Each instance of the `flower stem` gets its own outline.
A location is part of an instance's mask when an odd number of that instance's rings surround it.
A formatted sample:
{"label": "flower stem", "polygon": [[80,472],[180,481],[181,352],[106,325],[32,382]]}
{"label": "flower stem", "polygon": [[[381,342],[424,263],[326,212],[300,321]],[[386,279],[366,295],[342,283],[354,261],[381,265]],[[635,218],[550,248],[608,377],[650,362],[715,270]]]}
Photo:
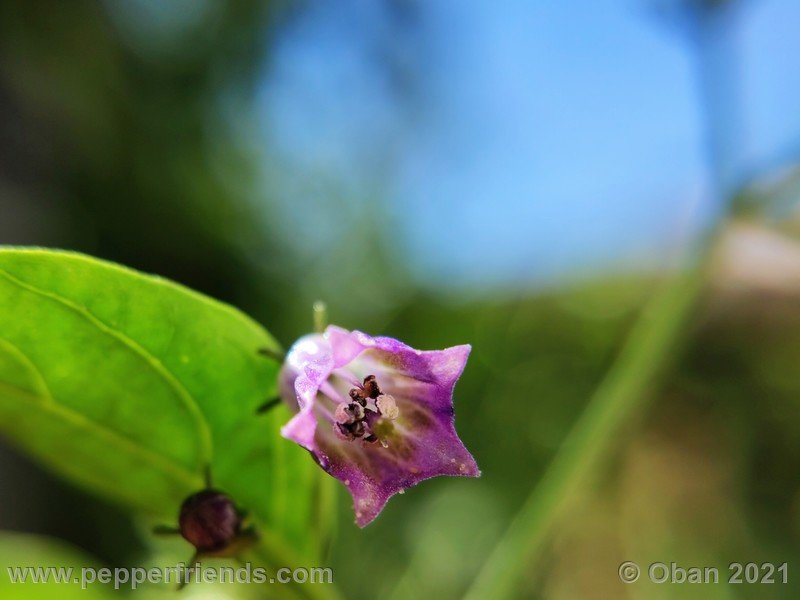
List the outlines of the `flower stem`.
{"label": "flower stem", "polygon": [[674,358],[713,261],[715,244],[733,207],[731,200],[735,192],[739,125],[736,115],[738,107],[738,76],[734,41],[736,23],[731,20],[731,3],[696,3],[687,14],[691,20],[701,104],[706,123],[705,141],[714,199],[718,202],[719,212],[715,227],[698,244],[697,261],[693,267],[679,275],[646,306],[627,339],[617,360],[595,392],[559,451],[464,596],[468,600],[511,597],[526,568],[542,553],[552,530],[599,469],[611,449],[618,446],[618,437],[640,412],[666,369]]}
{"label": "flower stem", "polygon": [[327,306],[325,302],[321,301],[315,301],[312,308],[314,325],[314,329],[316,333],[323,333],[328,323]]}

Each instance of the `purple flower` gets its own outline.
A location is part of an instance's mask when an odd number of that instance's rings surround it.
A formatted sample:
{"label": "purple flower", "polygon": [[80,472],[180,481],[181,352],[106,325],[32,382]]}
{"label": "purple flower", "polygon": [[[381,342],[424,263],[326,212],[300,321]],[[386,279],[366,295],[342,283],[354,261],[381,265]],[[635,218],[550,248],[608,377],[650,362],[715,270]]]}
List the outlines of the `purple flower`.
{"label": "purple flower", "polygon": [[282,435],[307,449],[324,470],[344,483],[353,497],[357,525],[364,527],[378,515],[390,497],[426,479],[441,475],[478,477],[480,472],[475,461],[458,437],[454,428],[453,389],[464,368],[471,348],[467,344],[438,351],[419,351],[389,337],[372,337],[357,331],[350,332],[330,325],[323,334],[308,335],[298,340],[289,352],[280,375],[281,395],[298,413],[282,428]]}

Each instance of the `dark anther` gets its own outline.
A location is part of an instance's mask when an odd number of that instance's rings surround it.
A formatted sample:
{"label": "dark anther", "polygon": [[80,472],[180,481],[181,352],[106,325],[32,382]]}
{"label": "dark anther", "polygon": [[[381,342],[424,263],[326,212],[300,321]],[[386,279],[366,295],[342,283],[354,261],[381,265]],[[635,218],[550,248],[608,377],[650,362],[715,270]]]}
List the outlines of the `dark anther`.
{"label": "dark anther", "polygon": [[366,396],[370,398],[375,399],[380,395],[381,395],[381,391],[377,383],[375,375],[368,375],[363,382],[363,390]]}
{"label": "dark anther", "polygon": [[363,406],[357,402],[351,402],[349,403],[342,403],[337,406],[334,417],[337,422],[344,425],[354,424],[352,423],[360,421],[365,417],[365,410]]}
{"label": "dark anther", "polygon": [[366,427],[363,421],[357,421],[349,426],[350,431],[354,437],[361,437],[365,435]]}
{"label": "dark anther", "polygon": [[338,405],[334,414],[334,432],[342,438],[351,441],[358,438],[367,443],[374,443],[379,441],[379,437],[374,433],[372,428],[379,419],[394,420],[399,415],[396,403],[393,397],[383,394],[374,375],[369,375],[363,379],[363,386],[357,386],[350,389],[349,396],[352,402],[343,402]]}
{"label": "dark anther", "polygon": [[334,423],[333,425],[335,433],[336,433],[342,438],[348,440],[352,440],[356,438],[350,430],[350,426],[348,424]]}
{"label": "dark anther", "polygon": [[350,398],[355,402],[359,403],[362,407],[366,406],[367,397],[362,389],[358,388],[352,388],[349,392]]}

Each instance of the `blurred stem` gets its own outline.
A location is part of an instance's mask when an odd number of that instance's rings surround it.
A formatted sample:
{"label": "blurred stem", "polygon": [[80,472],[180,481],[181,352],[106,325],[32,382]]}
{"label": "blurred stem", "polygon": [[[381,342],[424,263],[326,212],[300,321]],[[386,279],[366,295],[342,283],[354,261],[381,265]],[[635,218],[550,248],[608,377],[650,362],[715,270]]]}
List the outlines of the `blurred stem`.
{"label": "blurred stem", "polygon": [[[245,553],[244,558],[259,566],[267,567],[269,577],[276,577],[278,569],[284,568],[295,569],[302,567],[308,569],[320,566],[301,563],[285,546],[275,542],[269,535],[265,534],[266,529],[259,527],[260,537],[259,542]],[[334,583],[304,583],[291,582],[284,584],[264,585],[265,592],[269,589],[268,598],[275,594],[281,597],[291,598],[301,600],[341,600],[342,597]]]}
{"label": "blurred stem", "polygon": [[338,502],[337,480],[320,470],[315,483],[315,494],[317,498],[316,509],[316,531],[328,532],[319,538],[318,555],[324,559],[328,557],[338,532],[337,512]]}
{"label": "blurred stem", "polygon": [[482,569],[465,597],[471,600],[513,597],[514,586],[520,579],[525,568],[540,555],[554,526],[585,487],[611,449],[618,445],[619,433],[643,405],[642,401],[664,371],[672,357],[700,292],[709,261],[704,260],[702,264],[680,275],[649,303],[634,326],[617,360],[597,389],[558,453]]}
{"label": "blurred stem", "polygon": [[571,504],[587,487],[612,449],[619,446],[619,435],[642,409],[661,375],[673,360],[712,263],[715,241],[725,225],[735,190],[739,148],[738,77],[734,38],[736,31],[734,2],[713,3],[701,0],[690,4],[689,18],[695,52],[699,98],[704,115],[706,150],[713,194],[718,210],[717,226],[700,242],[697,262],[688,270],[678,276],[646,306],[627,339],[618,358],[592,397],[559,451],[477,576],[465,597],[470,600],[513,597],[514,585],[520,581],[524,569],[540,556],[554,528]]}
{"label": "blurred stem", "polygon": [[313,311],[314,331],[317,333],[323,333],[328,323],[327,306],[325,302],[321,301],[317,301],[313,303],[312,313]]}

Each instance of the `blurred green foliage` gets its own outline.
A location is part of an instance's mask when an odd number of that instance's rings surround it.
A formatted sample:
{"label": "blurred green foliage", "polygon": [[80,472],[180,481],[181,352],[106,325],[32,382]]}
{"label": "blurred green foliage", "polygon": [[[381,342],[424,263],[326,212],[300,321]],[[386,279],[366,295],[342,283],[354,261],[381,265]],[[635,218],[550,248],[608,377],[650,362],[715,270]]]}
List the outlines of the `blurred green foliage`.
{"label": "blurred green foliage", "polygon": [[[51,565],[74,569],[77,575],[81,568],[100,568],[99,563],[90,556],[67,544],[51,539],[4,531],[0,536],[0,563],[4,565]],[[67,600],[78,598],[91,600],[107,598],[113,593],[108,586],[88,586],[84,590],[78,585],[52,586],[48,585],[22,585],[12,583],[4,572],[0,580],[0,593],[4,599],[10,600],[25,599],[37,600],[58,597]]]}
{"label": "blurred green foliage", "polygon": [[[341,493],[339,533],[326,561],[348,598],[459,598],[513,516],[537,481],[609,366],[656,281],[649,276],[623,278],[603,274],[555,289],[476,299],[452,298],[418,290],[378,251],[365,251],[363,267],[375,289],[401,291],[375,304],[354,276],[331,286],[335,273],[309,279],[309,266],[291,244],[268,235],[270,187],[258,178],[256,158],[224,118],[233,110],[245,124],[252,116],[247,101],[259,69],[268,68],[270,35],[299,8],[254,2],[201,3],[179,29],[146,2],[10,2],[0,5],[0,130],[7,141],[0,150],[0,242],[70,247],[171,278],[240,307],[261,321],[286,345],[310,328],[310,302],[325,290],[334,323],[400,338],[418,348],[435,348],[471,342],[475,350],[455,396],[457,427],[485,473],[479,481],[433,480],[394,500],[374,524],[362,531],[353,526],[348,500]],[[797,223],[782,215],[782,253],[731,277],[723,262],[714,273],[681,355],[661,388],[652,390],[652,409],[617,439],[614,459],[559,529],[544,560],[532,566],[518,597],[577,598],[796,597],[798,560],[800,433],[800,314],[796,281]],[[104,560],[129,564],[145,560],[152,541],[105,506],[47,480],[39,492],[60,500],[38,507],[47,528],[79,543]],[[718,566],[723,574],[729,561],[790,562],[790,585],[695,588],[620,584],[616,570],[623,560]],[[48,524],[46,514],[61,515],[62,504],[91,512],[92,522]],[[359,228],[364,249],[380,248],[381,228],[373,220]],[[746,197],[750,221],[758,222],[768,190],[756,189]],[[4,498],[15,499],[11,490],[39,474],[26,464],[14,480],[3,479]],[[772,270],[783,285],[763,285],[762,276]],[[370,212],[381,215],[381,198],[375,198]],[[0,517],[14,522],[7,501]],[[735,246],[723,249],[739,265]]]}
{"label": "blurred green foliage", "polygon": [[139,512],[172,523],[180,502],[204,486],[204,472],[209,468],[213,484],[231,495],[259,523],[261,545],[271,544],[281,560],[316,559],[320,541],[329,537],[328,509],[319,508],[319,485],[332,486],[301,449],[283,442],[278,431],[291,414],[282,404],[257,419],[256,410],[266,399],[277,395],[278,360],[258,354],[264,348],[280,355],[281,349],[264,329],[237,311],[171,283],[73,253],[2,248],[0,255],[0,409],[3,434],[48,466],[91,491]]}

